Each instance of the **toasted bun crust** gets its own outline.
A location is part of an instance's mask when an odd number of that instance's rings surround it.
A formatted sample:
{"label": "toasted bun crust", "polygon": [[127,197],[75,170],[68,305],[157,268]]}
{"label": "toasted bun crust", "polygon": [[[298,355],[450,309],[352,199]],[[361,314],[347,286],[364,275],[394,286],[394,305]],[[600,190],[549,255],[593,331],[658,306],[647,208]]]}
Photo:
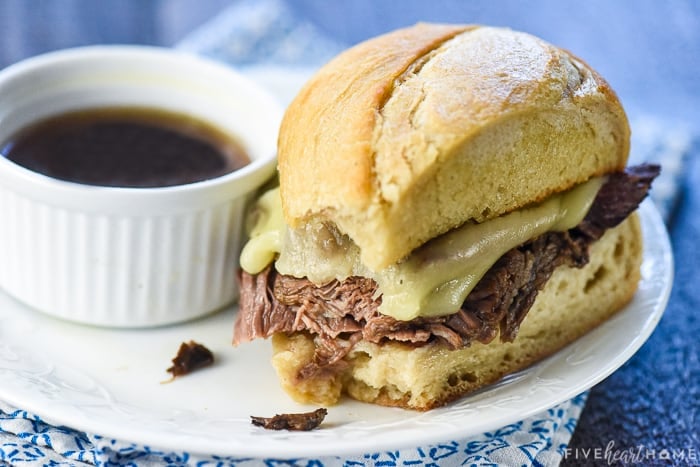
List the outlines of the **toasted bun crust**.
{"label": "toasted bun crust", "polygon": [[468,221],[481,222],[547,197],[592,177],[625,167],[629,149],[629,127],[622,106],[608,84],[582,61],[568,53],[530,35],[499,28],[456,25],[420,24],[369,40],[346,51],[324,66],[303,88],[286,112],[279,135],[279,170],[285,219],[293,228],[313,217],[335,224],[361,248],[362,261],[375,271],[398,261],[422,243]]}
{"label": "toasted bun crust", "polygon": [[637,214],[633,214],[617,227],[606,232],[600,240],[592,245],[590,261],[583,269],[559,267],[541,292],[521,325],[518,336],[512,343],[503,343],[496,339],[488,344],[475,343],[466,349],[451,351],[438,344],[415,348],[396,343],[382,345],[360,342],[346,358],[349,365],[345,373],[338,375],[325,375],[312,380],[297,381],[296,374],[314,356],[313,340],[305,334],[273,335],[273,363],[284,389],[299,402],[326,405],[336,403],[344,392],[358,400],[419,410],[426,410],[439,406],[496,381],[505,375],[526,367],[559,350],[606,320],[630,300],[637,288],[642,257],[642,237]]}

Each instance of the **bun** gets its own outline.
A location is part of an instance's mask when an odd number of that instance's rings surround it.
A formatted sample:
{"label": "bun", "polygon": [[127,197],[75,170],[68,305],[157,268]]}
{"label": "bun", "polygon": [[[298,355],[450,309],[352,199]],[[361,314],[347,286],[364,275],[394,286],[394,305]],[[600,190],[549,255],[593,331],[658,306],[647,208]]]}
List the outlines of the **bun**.
{"label": "bun", "polygon": [[637,215],[633,214],[620,225],[607,231],[603,237],[592,245],[589,265],[582,268],[559,267],[538,296],[521,327],[518,336],[513,342],[503,343],[497,338],[487,345],[475,342],[469,347],[459,350],[451,350],[436,344],[416,348],[395,342],[379,345],[360,341],[345,359],[348,364],[344,372],[322,374],[300,382],[297,378],[298,371],[314,357],[314,343],[307,333],[273,335],[273,364],[285,390],[299,402],[325,405],[336,403],[344,392],[361,401],[427,411],[498,380],[505,375],[524,368],[557,351],[603,322],[628,302],[636,290],[642,256],[641,232]]}
{"label": "bun", "polygon": [[606,82],[583,62],[568,53],[528,34],[490,27],[420,24],[367,41],[345,52],[326,65],[305,86],[287,110],[279,135],[279,170],[285,220],[292,228],[312,219],[334,224],[360,247],[362,263],[376,271],[398,261],[426,241],[464,223],[485,221],[569,188],[594,176],[624,168],[629,150],[629,127],[621,104]]}

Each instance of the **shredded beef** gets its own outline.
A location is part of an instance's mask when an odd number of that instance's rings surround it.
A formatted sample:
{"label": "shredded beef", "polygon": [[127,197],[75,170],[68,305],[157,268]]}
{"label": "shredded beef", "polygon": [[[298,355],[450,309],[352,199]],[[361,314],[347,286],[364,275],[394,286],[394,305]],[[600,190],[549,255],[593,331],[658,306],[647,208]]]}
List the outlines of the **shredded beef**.
{"label": "shredded beef", "polygon": [[308,431],[315,429],[321,424],[327,414],[327,408],[320,408],[311,412],[288,414],[278,414],[272,417],[251,416],[251,424],[262,427],[266,429],[275,430]]}
{"label": "shredded beef", "polygon": [[337,280],[318,286],[309,281],[277,273],[271,266],[255,276],[241,271],[241,294],[239,311],[234,330],[234,344],[258,338],[265,338],[279,332],[307,332],[314,336],[317,349],[313,363],[302,370],[300,377],[310,376],[323,369],[331,369],[342,364],[342,359],[359,340],[381,343],[390,340],[416,345],[439,341],[452,349],[462,348],[475,341],[487,343],[499,336],[502,341],[511,341],[516,337],[520,324],[533,304],[537,295],[558,266],[583,267],[589,261],[589,246],[608,229],[616,226],[632,213],[647,195],[652,181],[660,171],[660,166],[644,164],[611,174],[599,191],[587,215],[578,226],[565,232],[548,232],[509,251],[492,266],[467,297],[459,311],[450,315],[401,321],[377,312],[382,298],[373,279],[350,277],[342,281]]}
{"label": "shredded beef", "polygon": [[184,342],[180,345],[177,355],[172,360],[172,366],[165,371],[172,373],[173,378],[185,375],[197,370],[213,364],[214,360],[214,355],[207,347],[194,341]]}

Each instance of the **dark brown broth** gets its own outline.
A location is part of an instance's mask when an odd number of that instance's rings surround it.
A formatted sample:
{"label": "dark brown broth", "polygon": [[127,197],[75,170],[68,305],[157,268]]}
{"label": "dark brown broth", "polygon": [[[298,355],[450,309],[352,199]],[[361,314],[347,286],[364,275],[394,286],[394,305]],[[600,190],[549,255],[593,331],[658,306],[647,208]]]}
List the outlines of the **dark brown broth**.
{"label": "dark brown broth", "polygon": [[188,115],[153,108],[133,107],[119,108],[115,107],[84,110],[57,115],[38,122],[20,131],[2,144],[0,151],[6,158],[33,171],[55,178],[89,185],[127,187],[160,187],[184,184],[215,178],[239,169],[250,162],[249,158],[234,138],[211,124]]}

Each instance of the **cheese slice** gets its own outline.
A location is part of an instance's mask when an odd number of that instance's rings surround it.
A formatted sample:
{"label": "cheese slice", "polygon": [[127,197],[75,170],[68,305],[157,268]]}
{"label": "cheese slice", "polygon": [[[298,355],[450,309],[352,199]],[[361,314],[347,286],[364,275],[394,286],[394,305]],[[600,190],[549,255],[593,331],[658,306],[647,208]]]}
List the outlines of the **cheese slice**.
{"label": "cheese slice", "polygon": [[257,219],[241,255],[241,268],[254,275],[261,271],[277,257],[275,267],[280,273],[308,279],[319,285],[335,279],[342,280],[350,276],[361,276],[373,278],[378,284],[382,299],[379,311],[400,320],[449,314],[458,311],[468,294],[493,264],[508,251],[548,231],[564,231],[574,227],[583,220],[604,180],[599,176],[566,192],[552,196],[541,203],[518,210],[480,224],[468,223],[426,243],[402,261],[380,271],[371,271],[360,262],[359,250],[349,237],[340,233],[334,227],[321,223],[310,223],[299,229],[289,229],[284,222],[278,188],[268,191],[258,202],[253,212]]}

